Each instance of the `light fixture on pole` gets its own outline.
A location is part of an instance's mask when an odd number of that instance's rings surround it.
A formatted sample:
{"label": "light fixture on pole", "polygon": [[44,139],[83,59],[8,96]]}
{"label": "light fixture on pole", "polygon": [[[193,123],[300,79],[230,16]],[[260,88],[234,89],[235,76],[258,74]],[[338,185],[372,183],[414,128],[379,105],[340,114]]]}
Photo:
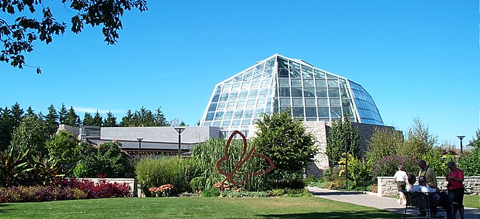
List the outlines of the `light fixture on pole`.
{"label": "light fixture on pole", "polygon": [[178,136],[178,156],[180,159],[181,153],[181,134],[185,129],[186,128],[178,127],[174,129],[178,132],[179,135]]}
{"label": "light fixture on pole", "polygon": [[460,157],[463,153],[463,148],[462,141],[465,136],[457,136],[460,140]]}
{"label": "light fixture on pole", "polygon": [[140,160],[141,154],[141,143],[143,139],[144,138],[139,138],[141,137],[137,138],[138,144],[138,157]]}

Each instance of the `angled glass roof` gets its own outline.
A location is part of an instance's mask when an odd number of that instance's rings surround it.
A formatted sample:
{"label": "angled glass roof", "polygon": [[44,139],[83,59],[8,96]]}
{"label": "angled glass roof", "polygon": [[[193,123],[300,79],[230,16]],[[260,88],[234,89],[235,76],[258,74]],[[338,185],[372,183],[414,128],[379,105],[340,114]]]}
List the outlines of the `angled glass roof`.
{"label": "angled glass roof", "polygon": [[211,97],[201,121],[201,126],[209,126],[222,127],[225,137],[235,130],[239,130],[248,135],[249,127],[261,118],[262,113],[270,113],[290,109],[293,116],[304,121],[330,121],[341,118],[346,115],[354,122],[383,125],[380,114],[372,98],[362,86],[345,78],[314,67],[310,64],[301,60],[289,58],[276,54],[217,84]]}

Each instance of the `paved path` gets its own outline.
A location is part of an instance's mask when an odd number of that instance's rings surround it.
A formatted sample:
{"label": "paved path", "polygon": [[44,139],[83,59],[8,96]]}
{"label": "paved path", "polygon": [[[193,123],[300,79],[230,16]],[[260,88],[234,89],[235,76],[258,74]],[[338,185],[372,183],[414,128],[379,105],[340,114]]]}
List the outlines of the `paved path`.
{"label": "paved path", "polygon": [[[403,215],[405,207],[401,205],[397,204],[397,199],[393,198],[376,196],[375,194],[369,194],[361,192],[338,191],[334,190],[323,189],[316,187],[306,187],[315,197],[319,197],[336,201],[351,203],[353,204],[371,207],[398,213]],[[465,219],[480,219],[480,209],[465,208]],[[407,213],[412,215],[416,215],[420,212],[408,209]],[[440,215],[444,214],[444,212],[439,212]]]}

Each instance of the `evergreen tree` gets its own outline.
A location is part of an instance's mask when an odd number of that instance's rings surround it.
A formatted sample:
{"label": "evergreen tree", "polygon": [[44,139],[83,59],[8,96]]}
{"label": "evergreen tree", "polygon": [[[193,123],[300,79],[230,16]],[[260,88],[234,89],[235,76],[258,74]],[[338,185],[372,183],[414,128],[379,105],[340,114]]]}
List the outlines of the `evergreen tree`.
{"label": "evergreen tree", "polygon": [[92,126],[94,123],[93,118],[90,113],[86,112],[85,113],[83,120],[83,125],[88,126]]}
{"label": "evergreen tree", "polygon": [[65,124],[65,120],[66,116],[68,113],[66,108],[64,104],[62,102],[62,106],[59,111],[59,123],[61,124]]}
{"label": "evergreen tree", "polygon": [[58,119],[59,117],[57,112],[52,103],[48,109],[48,111],[49,111],[45,118],[45,126],[46,132],[48,135],[49,136],[55,134],[58,128]]}
{"label": "evergreen tree", "polygon": [[98,111],[98,109],[94,117],[93,118],[93,125],[96,126],[102,126],[102,120],[103,120],[101,116]]}
{"label": "evergreen tree", "polygon": [[345,151],[345,139],[347,142],[347,148],[348,154],[350,154],[357,158],[359,157],[359,138],[358,129],[353,128],[348,118],[348,116],[344,116],[343,121],[339,120],[333,121],[332,125],[328,133],[327,142],[327,155],[329,159],[330,165],[336,165],[344,155],[342,155]]}
{"label": "evergreen tree", "polygon": [[106,127],[116,127],[117,125],[116,118],[110,111],[107,113],[107,117],[103,122],[103,126]]}
{"label": "evergreen tree", "polygon": [[30,105],[27,110],[27,112],[26,116],[32,116],[36,115],[34,111]]}
{"label": "evergreen tree", "polygon": [[11,134],[15,128],[19,127],[19,126],[24,115],[24,113],[23,109],[21,109],[19,104],[17,101],[11,108],[12,122],[12,127]]}
{"label": "evergreen tree", "polygon": [[67,125],[79,127],[81,123],[79,116],[75,113],[75,111],[73,107],[71,107],[67,114],[65,118],[65,124]]}
{"label": "evergreen tree", "polygon": [[135,112],[133,119],[133,125],[137,127],[143,127],[154,126],[154,119],[153,115],[151,111],[142,106],[140,110]]}
{"label": "evergreen tree", "polygon": [[476,148],[480,149],[480,129],[476,131],[476,136],[473,137],[468,146],[475,148]]}
{"label": "evergreen tree", "polygon": [[134,126],[133,123],[133,115],[130,109],[129,111],[128,109],[127,114],[127,115],[123,117],[121,123],[120,121],[120,126],[123,127],[127,127]]}
{"label": "evergreen tree", "polygon": [[0,108],[0,150],[3,151],[7,148],[10,143],[12,137],[11,136],[12,130],[11,132],[12,122],[12,117],[10,111],[7,106],[4,109]]}
{"label": "evergreen tree", "polygon": [[158,107],[154,116],[155,117],[154,120],[154,126],[166,126],[168,125],[166,121],[166,119],[162,111],[161,112],[161,107]]}

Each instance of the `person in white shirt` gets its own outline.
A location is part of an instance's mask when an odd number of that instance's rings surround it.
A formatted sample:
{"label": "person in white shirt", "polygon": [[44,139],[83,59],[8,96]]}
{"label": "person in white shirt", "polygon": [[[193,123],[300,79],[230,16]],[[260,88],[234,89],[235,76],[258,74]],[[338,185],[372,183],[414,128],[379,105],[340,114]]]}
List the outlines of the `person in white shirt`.
{"label": "person in white shirt", "polygon": [[[448,197],[446,194],[442,195],[440,195],[438,188],[432,188],[427,185],[427,182],[425,177],[424,176],[420,176],[418,180],[419,184],[412,187],[410,191],[411,192],[416,192],[429,193],[432,202],[430,208],[431,206],[431,217],[436,217],[436,205],[441,204],[443,208],[447,209],[446,210],[447,215],[447,219],[453,219],[452,209],[451,205],[451,201],[449,201]],[[425,209],[420,209],[420,215],[418,216],[425,216],[426,214]]]}
{"label": "person in white shirt", "polygon": [[404,170],[403,165],[399,165],[398,167],[398,171],[394,174],[394,181],[397,185],[397,189],[399,193],[400,197],[398,201],[397,202],[398,204],[403,205],[405,202],[406,204],[405,197],[402,192],[406,190],[407,173]]}

